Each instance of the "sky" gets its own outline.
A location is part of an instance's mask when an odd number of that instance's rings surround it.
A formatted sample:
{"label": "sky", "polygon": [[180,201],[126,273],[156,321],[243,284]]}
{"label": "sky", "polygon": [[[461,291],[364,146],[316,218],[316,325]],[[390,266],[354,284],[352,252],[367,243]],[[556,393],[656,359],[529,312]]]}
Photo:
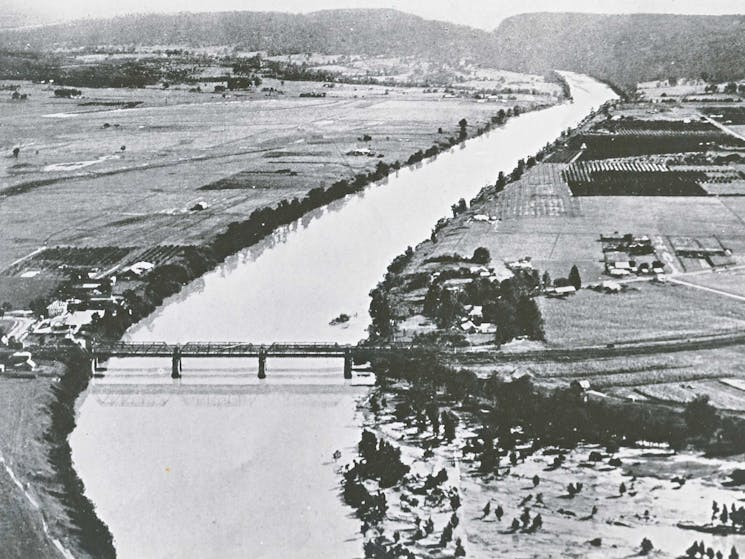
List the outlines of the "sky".
{"label": "sky", "polygon": [[58,21],[90,17],[104,17],[129,13],[166,12],[190,11],[194,12],[234,10],[302,12],[338,8],[394,8],[427,18],[448,21],[489,30],[495,29],[503,18],[519,13],[547,11],[555,12],[570,11],[601,13],[659,13],[722,14],[745,13],[745,2],[741,0],[0,0],[0,13],[9,11],[24,14],[30,14],[43,21]]}

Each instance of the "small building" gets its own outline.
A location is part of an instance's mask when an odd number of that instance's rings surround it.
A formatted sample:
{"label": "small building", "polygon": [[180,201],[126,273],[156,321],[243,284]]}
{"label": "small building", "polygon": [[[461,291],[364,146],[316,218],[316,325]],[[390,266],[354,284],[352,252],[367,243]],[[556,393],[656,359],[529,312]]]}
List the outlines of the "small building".
{"label": "small building", "polygon": [[19,351],[10,355],[8,359],[8,364],[15,369],[26,370],[34,370],[36,367],[36,363],[32,359],[32,354],[27,351]]}
{"label": "small building", "polygon": [[497,330],[497,325],[492,323],[483,322],[475,327],[476,332],[483,334],[496,334]]}
{"label": "small building", "polygon": [[562,286],[558,287],[550,287],[545,290],[546,295],[549,297],[566,297],[572,295],[576,293],[576,288],[573,286]]}
{"label": "small building", "polygon": [[47,317],[53,318],[64,314],[68,311],[68,306],[66,301],[56,300],[47,305]]}
{"label": "small building", "polygon": [[64,323],[73,333],[77,333],[82,327],[92,323],[95,315],[101,316],[103,313],[97,310],[87,310],[83,311],[76,311],[66,316]]}
{"label": "small building", "polygon": [[507,262],[505,263],[506,267],[512,271],[520,271],[525,270],[530,271],[534,269],[530,257],[526,257],[515,261]]}
{"label": "small building", "polygon": [[486,277],[491,276],[492,272],[490,269],[484,266],[470,266],[469,271],[473,276]]}
{"label": "small building", "polygon": [[608,293],[618,293],[622,291],[622,285],[617,282],[613,281],[603,281],[601,284],[601,289]]}
{"label": "small building", "polygon": [[146,261],[140,261],[131,265],[124,269],[122,273],[122,277],[126,279],[137,279],[141,278],[148,273],[154,269],[154,264]]}
{"label": "small building", "polygon": [[482,320],[483,318],[483,306],[474,306],[469,310],[468,315],[469,319],[474,320]]}

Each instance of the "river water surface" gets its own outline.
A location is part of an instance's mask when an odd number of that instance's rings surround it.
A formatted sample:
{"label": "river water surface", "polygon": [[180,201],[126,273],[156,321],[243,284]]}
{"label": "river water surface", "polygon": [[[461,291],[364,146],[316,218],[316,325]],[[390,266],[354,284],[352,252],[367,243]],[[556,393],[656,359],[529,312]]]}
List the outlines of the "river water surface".
{"label": "river water surface", "polygon": [[[100,517],[112,529],[119,558],[346,558],[363,556],[358,523],[340,500],[334,450],[340,449],[347,462],[360,435],[355,403],[366,389],[343,383],[341,362],[284,361],[268,359],[266,381],[257,381],[255,361],[184,361],[183,381],[170,380],[170,361],[125,360],[111,363],[105,378],[95,380],[79,401],[78,424],[71,437],[74,464]],[[402,169],[396,176],[316,212],[279,231],[259,245],[238,254],[167,301],[160,310],[129,331],[128,339],[139,341],[322,341],[355,342],[365,336],[369,290],[376,284],[395,255],[426,238],[437,219],[449,214],[452,202],[473,197],[485,184],[494,182],[499,171],[509,172],[518,160],[532,154],[614,95],[608,87],[585,77],[567,74],[575,101],[526,115],[414,168]],[[344,327],[328,325],[341,311],[353,317]]]}

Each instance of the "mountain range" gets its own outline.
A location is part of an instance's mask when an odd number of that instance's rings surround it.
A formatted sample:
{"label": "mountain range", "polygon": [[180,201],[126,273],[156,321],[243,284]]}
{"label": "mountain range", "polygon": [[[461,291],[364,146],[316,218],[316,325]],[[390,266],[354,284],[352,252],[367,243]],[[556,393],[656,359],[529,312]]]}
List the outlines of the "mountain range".
{"label": "mountain range", "polygon": [[101,20],[85,20],[33,28],[0,31],[0,42],[6,50],[49,50],[59,47],[158,45],[176,45],[188,47],[227,45],[279,53],[305,52],[422,57],[443,61],[467,59],[484,65],[521,72],[543,73],[554,68],[582,72],[629,88],[639,81],[706,74],[719,81],[745,77],[745,15],[716,16],[662,15],[652,14],[614,15],[535,13],[507,18],[492,32],[426,19],[396,10],[328,10],[304,14],[260,12],[185,13],[170,15],[133,15]]}

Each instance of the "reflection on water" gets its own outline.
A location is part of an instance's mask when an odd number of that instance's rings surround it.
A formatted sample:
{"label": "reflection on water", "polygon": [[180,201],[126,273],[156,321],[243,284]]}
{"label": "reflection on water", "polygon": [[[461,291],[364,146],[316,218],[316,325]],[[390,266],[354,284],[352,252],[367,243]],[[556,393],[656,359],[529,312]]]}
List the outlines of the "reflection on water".
{"label": "reflection on water", "polygon": [[[341,361],[309,360],[294,364],[270,358],[267,364],[268,381],[257,381],[255,360],[239,364],[184,361],[183,381],[175,384],[170,378],[170,360],[142,363],[112,361],[104,378],[95,380],[80,407],[78,426],[71,437],[74,463],[101,518],[111,527],[120,557],[288,558],[297,557],[349,558],[362,555],[358,523],[349,516],[338,495],[338,480],[331,457],[338,448],[348,462],[359,437],[354,401],[366,390],[343,382]],[[431,161],[397,173],[386,181],[311,213],[238,254],[167,301],[161,309],[127,333],[134,341],[244,341],[260,343],[303,341],[356,342],[366,334],[368,291],[376,284],[395,255],[429,237],[431,227],[459,197],[472,198],[485,184],[494,183],[499,171],[510,171],[518,159],[532,155],[614,94],[605,86],[575,75],[575,102],[522,116]],[[353,317],[343,328],[331,326],[328,321],[343,312]]]}

